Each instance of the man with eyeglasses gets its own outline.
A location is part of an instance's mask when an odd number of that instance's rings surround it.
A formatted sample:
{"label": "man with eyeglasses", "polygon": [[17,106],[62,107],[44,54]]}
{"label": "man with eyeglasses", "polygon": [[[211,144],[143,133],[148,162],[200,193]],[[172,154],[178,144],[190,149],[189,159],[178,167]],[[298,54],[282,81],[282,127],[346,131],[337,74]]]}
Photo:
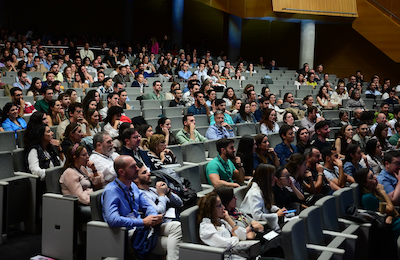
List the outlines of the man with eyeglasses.
{"label": "man with eyeglasses", "polygon": [[389,197],[392,201],[394,205],[400,205],[400,172],[399,174],[400,166],[400,153],[397,151],[390,151],[385,153],[383,160],[383,163],[385,167],[380,173],[377,177],[378,182],[383,185],[386,192]]}
{"label": "man with eyeglasses", "polygon": [[10,89],[10,93],[12,98],[12,102],[18,107],[19,112],[19,116],[23,117],[22,116],[31,114],[35,112],[36,112],[36,110],[34,106],[29,102],[26,102],[23,98],[22,91],[21,89],[17,87],[14,87]]}
{"label": "man with eyeglasses", "polygon": [[120,152],[121,155],[128,155],[134,158],[137,163],[141,163],[145,165],[146,166],[148,171],[150,171],[150,168],[146,165],[151,165],[151,161],[149,157],[147,156],[147,152],[142,150],[139,148],[141,139],[141,135],[139,133],[137,128],[126,128],[122,133],[121,140],[122,138],[123,145]]}
{"label": "man with eyeglasses", "polygon": [[188,109],[188,113],[190,113],[194,115],[203,114],[211,115],[210,114],[210,112],[205,100],[204,99],[204,95],[202,92],[198,91],[194,93],[195,103],[191,106]]}
{"label": "man with eyeglasses", "polygon": [[369,128],[366,122],[364,121],[362,121],[357,124],[357,135],[356,133],[353,137],[353,140],[357,142],[357,143],[360,147],[362,152],[365,152],[366,144],[370,138],[368,135],[369,131]]}

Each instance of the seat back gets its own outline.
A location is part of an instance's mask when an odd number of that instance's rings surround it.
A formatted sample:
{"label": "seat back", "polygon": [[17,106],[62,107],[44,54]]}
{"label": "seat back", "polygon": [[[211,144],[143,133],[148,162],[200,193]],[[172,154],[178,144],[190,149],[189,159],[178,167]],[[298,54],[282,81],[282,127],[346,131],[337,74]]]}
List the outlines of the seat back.
{"label": "seat back", "polygon": [[280,133],[272,133],[274,134],[269,134],[268,136],[268,140],[270,144],[269,146],[273,148],[278,144],[282,142],[282,140],[279,134]]}
{"label": "seat back", "polygon": [[90,195],[90,200],[91,216],[93,221],[104,221],[102,213],[102,210],[101,197],[104,190],[105,189],[101,189],[96,191],[91,194]]}
{"label": "seat back", "polygon": [[183,164],[183,160],[182,149],[180,145],[171,145],[167,147],[169,148],[167,149],[170,149],[172,151],[176,158],[177,163],[181,164],[182,166]]}
{"label": "seat back", "polygon": [[241,124],[236,124],[236,129],[238,137],[239,136],[256,134],[256,130],[255,125],[254,123],[243,123]]}
{"label": "seat back", "polygon": [[200,168],[199,166],[195,165],[191,166],[187,166],[181,167],[175,169],[176,173],[178,173],[179,176],[184,178],[190,181],[191,187],[191,188],[197,192],[202,191],[203,189],[201,185],[202,182],[201,177],[199,173],[201,169]]}
{"label": "seat back", "polygon": [[20,129],[22,130],[17,130],[17,142],[18,148],[23,148],[25,147],[24,142],[24,135],[26,130],[24,129]]}
{"label": "seat back", "polygon": [[0,151],[11,151],[16,149],[16,145],[15,132],[11,131],[7,131],[3,132],[0,132]]}
{"label": "seat back", "polygon": [[[0,175],[0,179],[2,179],[15,176],[14,175],[14,172],[13,159],[11,151],[4,151],[0,152],[0,162],[1,168]],[[13,139],[15,140],[15,138],[13,135]]]}
{"label": "seat back", "polygon": [[197,163],[206,161],[204,143],[189,143],[181,145],[182,149],[183,159],[185,162],[190,162]]}
{"label": "seat back", "polygon": [[209,126],[209,120],[207,115],[195,115],[194,118],[195,116],[196,127],[205,126]]}
{"label": "seat back", "polygon": [[12,151],[13,162],[13,166],[15,171],[26,172],[27,172],[27,167],[25,157],[25,149],[21,148],[15,149],[17,150]]}
{"label": "seat back", "polygon": [[218,156],[218,152],[216,147],[216,143],[218,140],[216,139],[214,140],[209,140],[205,142],[208,144],[208,158],[214,158]]}
{"label": "seat back", "polygon": [[234,188],[234,195],[237,197],[236,204],[237,207],[240,208],[242,202],[245,196],[247,190],[247,186],[239,186],[241,187]]}
{"label": "seat back", "polygon": [[199,243],[199,228],[197,224],[197,217],[198,207],[197,205],[184,210],[180,215],[181,224],[182,232],[182,240],[183,242],[192,243]]}
{"label": "seat back", "polygon": [[321,211],[320,207],[316,206],[311,206],[304,210],[300,213],[299,217],[305,221],[305,225],[307,232],[307,243],[316,244],[322,244],[324,243],[324,239],[322,231],[322,218]]}
{"label": "seat back", "polygon": [[290,221],[283,226],[282,231],[283,245],[283,249],[285,253],[285,259],[298,260],[309,259],[307,252],[305,237],[305,229],[304,220],[300,219],[296,219]]}
{"label": "seat back", "polygon": [[46,173],[45,178],[46,188],[47,192],[52,193],[61,194],[61,187],[59,182],[61,174],[62,175],[64,171],[64,170],[63,166],[56,166],[58,167],[54,167],[47,169],[46,168]]}
{"label": "seat back", "polygon": [[322,211],[322,215],[323,225],[324,229],[333,230],[338,230],[339,226],[338,222],[338,218],[336,208],[336,200],[334,196],[325,196],[317,201],[314,206],[320,206]]}
{"label": "seat back", "polygon": [[343,188],[334,192],[333,195],[334,196],[336,197],[336,206],[338,217],[342,217],[342,216],[346,215],[346,209],[349,205],[353,204],[353,191],[351,188],[347,187],[346,187],[344,188]]}
{"label": "seat back", "polygon": [[360,195],[359,184],[357,183],[352,183],[350,186],[351,190],[352,188],[353,194],[353,199],[354,205],[356,205],[358,207],[362,206],[361,205],[361,199]]}

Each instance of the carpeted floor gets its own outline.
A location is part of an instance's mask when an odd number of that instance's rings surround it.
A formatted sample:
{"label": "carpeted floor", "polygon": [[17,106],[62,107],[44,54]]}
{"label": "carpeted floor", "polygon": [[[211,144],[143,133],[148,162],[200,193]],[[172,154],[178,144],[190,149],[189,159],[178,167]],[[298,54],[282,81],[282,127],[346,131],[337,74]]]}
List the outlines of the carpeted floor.
{"label": "carpeted floor", "polygon": [[41,249],[41,234],[32,234],[17,230],[8,230],[8,236],[7,243],[3,245],[0,245],[0,259],[5,260],[25,260],[37,255],[40,255]]}

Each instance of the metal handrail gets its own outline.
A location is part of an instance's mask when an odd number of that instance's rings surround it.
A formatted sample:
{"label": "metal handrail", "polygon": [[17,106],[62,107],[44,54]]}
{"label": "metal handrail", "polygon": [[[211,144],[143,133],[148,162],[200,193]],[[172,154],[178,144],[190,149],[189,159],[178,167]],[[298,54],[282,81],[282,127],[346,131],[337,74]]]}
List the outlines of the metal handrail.
{"label": "metal handrail", "polygon": [[303,9],[287,8],[282,8],[282,10],[295,11],[313,12],[318,13],[327,13],[338,14],[342,14],[357,15],[357,13],[345,12],[329,11],[313,10]]}
{"label": "metal handrail", "polygon": [[395,18],[400,21],[400,18],[395,15],[390,11],[380,4],[374,0],[368,0],[374,3],[380,7],[382,9],[388,13],[389,13],[389,15]]}

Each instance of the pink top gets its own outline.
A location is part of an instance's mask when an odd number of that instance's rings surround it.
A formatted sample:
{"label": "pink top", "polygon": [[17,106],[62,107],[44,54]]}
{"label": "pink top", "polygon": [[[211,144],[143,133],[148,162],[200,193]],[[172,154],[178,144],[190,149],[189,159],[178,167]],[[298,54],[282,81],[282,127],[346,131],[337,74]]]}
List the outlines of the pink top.
{"label": "pink top", "polygon": [[151,45],[151,53],[158,54],[159,52],[159,45],[157,41],[152,47]]}
{"label": "pink top", "polygon": [[[96,173],[99,175],[95,176],[92,172],[89,173],[85,166],[80,167],[80,172],[74,168],[67,168],[61,176],[59,181],[61,186],[62,192],[65,195],[73,195],[78,197],[79,202],[86,205],[90,205],[90,195],[93,191],[92,185],[95,187],[102,186],[104,182],[102,173]],[[88,176],[84,176],[82,173],[86,174]]]}

